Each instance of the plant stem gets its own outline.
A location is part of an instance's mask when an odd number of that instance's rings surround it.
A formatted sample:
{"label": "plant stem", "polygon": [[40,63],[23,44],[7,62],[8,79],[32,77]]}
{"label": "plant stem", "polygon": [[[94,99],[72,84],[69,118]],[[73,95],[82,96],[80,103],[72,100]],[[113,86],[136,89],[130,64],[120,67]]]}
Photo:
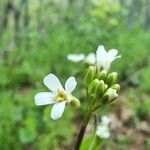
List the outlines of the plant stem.
{"label": "plant stem", "polygon": [[74,150],[79,150],[80,148],[80,146],[82,142],[85,132],[87,125],[90,119],[91,115],[88,115],[86,120],[84,124],[82,126],[78,135],[77,142],[76,142]]}
{"label": "plant stem", "polygon": [[94,135],[91,143],[88,150],[93,150],[93,146],[95,142],[96,136],[96,132],[99,121],[98,115],[96,113],[94,116],[94,127],[95,125],[94,130]]}

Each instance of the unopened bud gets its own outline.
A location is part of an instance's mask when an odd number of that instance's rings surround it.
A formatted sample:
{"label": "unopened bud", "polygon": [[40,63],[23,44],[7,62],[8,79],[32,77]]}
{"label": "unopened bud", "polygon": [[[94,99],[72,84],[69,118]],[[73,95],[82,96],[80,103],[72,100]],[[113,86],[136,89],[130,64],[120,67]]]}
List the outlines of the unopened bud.
{"label": "unopened bud", "polygon": [[109,88],[108,87],[107,83],[106,85],[105,83],[105,89]]}
{"label": "unopened bud", "polygon": [[85,85],[88,86],[95,77],[96,72],[96,68],[94,66],[90,66],[87,71],[85,78]]}
{"label": "unopened bud", "polygon": [[111,88],[114,89],[118,92],[120,91],[120,85],[118,84],[114,84],[114,86],[113,84]]}
{"label": "unopened bud", "polygon": [[75,108],[79,108],[81,105],[79,99],[78,99],[74,97],[72,100],[71,98],[70,105]]}
{"label": "unopened bud", "polygon": [[117,80],[117,73],[115,72],[111,73],[110,73],[107,78],[106,81],[106,83],[110,86],[114,84]]}
{"label": "unopened bud", "polygon": [[97,75],[97,79],[101,80],[105,80],[107,76],[107,71],[105,70],[100,71]]}
{"label": "unopened bud", "polygon": [[104,93],[106,88],[105,84],[103,80],[102,79],[99,83],[97,94],[100,96],[102,96]]}
{"label": "unopened bud", "polygon": [[89,94],[93,94],[96,93],[99,87],[99,85],[100,81],[98,79],[94,79],[96,80],[93,80],[90,84],[88,88],[88,92]]}
{"label": "unopened bud", "polygon": [[115,100],[118,96],[118,95],[115,89],[109,88],[104,95],[103,100],[104,103],[111,102]]}

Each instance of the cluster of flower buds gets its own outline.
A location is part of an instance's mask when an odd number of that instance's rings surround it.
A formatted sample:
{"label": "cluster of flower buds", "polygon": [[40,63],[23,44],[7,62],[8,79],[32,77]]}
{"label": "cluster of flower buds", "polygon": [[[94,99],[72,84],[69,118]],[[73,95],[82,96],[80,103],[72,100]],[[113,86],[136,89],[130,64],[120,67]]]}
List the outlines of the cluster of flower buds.
{"label": "cluster of flower buds", "polygon": [[101,106],[112,102],[113,101],[118,97],[118,93],[120,89],[120,88],[119,84],[115,83],[117,82],[117,73],[115,72],[109,73],[105,70],[99,71],[96,70],[96,67],[92,66],[90,66],[87,71],[85,79],[85,84],[90,101],[90,102],[92,105],[92,109],[95,110]]}

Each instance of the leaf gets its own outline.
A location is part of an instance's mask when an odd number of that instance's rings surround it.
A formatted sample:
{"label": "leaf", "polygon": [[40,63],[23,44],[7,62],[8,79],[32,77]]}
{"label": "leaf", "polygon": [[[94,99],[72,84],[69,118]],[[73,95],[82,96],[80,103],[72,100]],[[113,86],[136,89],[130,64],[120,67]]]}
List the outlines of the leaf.
{"label": "leaf", "polygon": [[81,144],[80,150],[88,150],[93,139],[93,134],[90,134],[89,136],[84,139],[83,140]]}
{"label": "leaf", "polygon": [[101,144],[103,140],[100,138],[96,136],[93,137],[93,134],[91,134],[85,139],[84,139],[81,145],[80,150],[99,150]]}
{"label": "leaf", "polygon": [[96,135],[93,139],[93,140],[90,146],[89,150],[99,150],[100,148],[100,146],[103,140],[97,136]]}

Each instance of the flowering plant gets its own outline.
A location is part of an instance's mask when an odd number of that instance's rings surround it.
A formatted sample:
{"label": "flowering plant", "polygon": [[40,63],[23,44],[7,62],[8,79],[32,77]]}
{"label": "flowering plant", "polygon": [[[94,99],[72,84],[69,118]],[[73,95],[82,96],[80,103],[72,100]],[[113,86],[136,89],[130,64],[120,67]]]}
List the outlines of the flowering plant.
{"label": "flowering plant", "polygon": [[[38,105],[42,105],[53,104],[53,106],[51,112],[51,117],[54,121],[55,120],[61,117],[64,111],[66,105],[70,105],[76,108],[77,108],[81,107],[81,111],[83,119],[82,125],[79,133],[75,147],[75,150],[79,150],[80,147],[83,139],[86,128],[87,125],[90,119],[91,118],[97,114],[97,110],[101,107],[102,107],[112,102],[118,97],[118,93],[120,89],[119,83],[118,85],[117,82],[117,74],[116,72],[112,72],[110,73],[109,71],[111,64],[116,58],[120,58],[122,56],[117,56],[118,51],[115,49],[111,49],[111,50],[107,52],[104,47],[103,45],[102,45],[97,48],[96,54],[92,53],[90,53],[87,57],[83,54],[72,54],[68,55],[68,59],[73,61],[74,62],[79,62],[84,60],[85,63],[89,63],[91,66],[88,67],[85,77],[84,81],[84,85],[86,90],[86,99],[84,103],[80,103],[79,99],[72,95],[73,90],[76,88],[77,83],[75,77],[69,77],[65,83],[65,88],[62,86],[59,80],[54,74],[50,74],[44,78],[44,83],[48,88],[51,92],[41,92],[35,95],[35,104]],[[109,137],[109,132],[107,127],[109,120],[105,117],[102,119],[104,123],[103,125],[96,126],[96,135],[107,138]]]}

